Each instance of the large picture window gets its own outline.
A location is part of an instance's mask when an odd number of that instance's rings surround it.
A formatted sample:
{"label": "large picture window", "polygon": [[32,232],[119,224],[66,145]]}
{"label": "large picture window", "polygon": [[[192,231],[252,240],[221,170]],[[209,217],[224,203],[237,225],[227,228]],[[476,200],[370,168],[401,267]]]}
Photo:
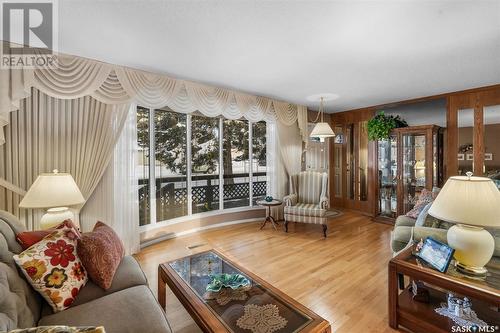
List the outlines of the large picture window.
{"label": "large picture window", "polygon": [[140,225],[144,225],[149,224],[151,219],[150,210],[150,186],[149,182],[150,178],[150,167],[149,163],[150,159],[149,155],[150,151],[150,134],[149,127],[150,123],[149,114],[150,114],[149,109],[141,107],[137,107],[137,142],[138,158],[137,156],[138,165],[136,168],[136,174],[139,182],[138,186],[139,206],[139,221]]}
{"label": "large picture window", "polygon": [[255,206],[257,201],[265,196],[267,187],[266,174],[266,122],[253,123],[243,119],[235,120],[204,116],[198,112],[188,115],[174,112],[168,108],[160,109],[150,109],[138,106],[137,111],[137,127],[138,161],[140,225],[148,225],[196,214],[234,208]]}
{"label": "large picture window", "polygon": [[187,198],[188,194],[187,187],[187,115],[166,110],[158,109],[153,111],[154,127],[154,154],[150,154],[155,157],[155,161],[150,161],[154,166],[155,191],[156,221],[159,222],[177,217],[188,215]]}
{"label": "large picture window", "polygon": [[220,206],[219,203],[219,154],[220,122],[218,118],[211,118],[195,115],[191,117],[191,173],[192,213],[196,213],[214,210],[218,210]]}
{"label": "large picture window", "polygon": [[249,206],[250,195],[249,190],[249,126],[247,121],[241,120],[224,120],[223,127],[223,154],[224,176],[224,208],[231,208]]}

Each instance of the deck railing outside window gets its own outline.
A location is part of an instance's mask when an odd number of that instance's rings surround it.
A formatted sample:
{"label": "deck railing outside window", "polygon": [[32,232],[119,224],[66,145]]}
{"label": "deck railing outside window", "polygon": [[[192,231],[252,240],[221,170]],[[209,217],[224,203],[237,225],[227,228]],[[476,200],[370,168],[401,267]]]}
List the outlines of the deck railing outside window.
{"label": "deck railing outside window", "polygon": [[[156,187],[161,190],[155,192],[156,200],[156,215],[158,220],[167,220],[184,215],[183,212],[187,202],[187,189],[185,177],[168,177],[156,179]],[[219,191],[218,176],[208,175],[192,177],[199,181],[204,181],[206,185],[192,187],[192,204],[197,206],[201,212],[208,211],[217,210],[219,206]],[[235,182],[231,184],[224,184],[224,209],[245,206],[250,194],[250,183],[246,182],[239,183]],[[149,213],[150,208],[149,189],[149,183],[148,179],[141,179],[139,182],[139,191],[140,225],[148,224],[150,217]],[[267,185],[265,172],[253,173],[253,176],[264,180],[254,181],[252,184],[254,204],[257,200],[263,199],[266,194]],[[225,175],[223,179],[234,180],[240,178],[249,178],[249,173],[243,174]]]}

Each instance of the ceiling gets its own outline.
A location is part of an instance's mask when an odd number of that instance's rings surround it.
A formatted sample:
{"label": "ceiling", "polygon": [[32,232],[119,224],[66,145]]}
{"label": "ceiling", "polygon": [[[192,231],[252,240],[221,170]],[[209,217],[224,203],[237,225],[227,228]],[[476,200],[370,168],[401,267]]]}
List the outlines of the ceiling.
{"label": "ceiling", "polygon": [[307,96],[325,92],[339,95],[338,99],[327,103],[327,110],[333,112],[500,83],[500,1],[471,0],[467,1],[389,1],[249,1],[243,0],[167,1],[131,1],[59,0],[59,50],[63,52],[219,86],[307,105],[315,110],[318,103],[307,100]]}

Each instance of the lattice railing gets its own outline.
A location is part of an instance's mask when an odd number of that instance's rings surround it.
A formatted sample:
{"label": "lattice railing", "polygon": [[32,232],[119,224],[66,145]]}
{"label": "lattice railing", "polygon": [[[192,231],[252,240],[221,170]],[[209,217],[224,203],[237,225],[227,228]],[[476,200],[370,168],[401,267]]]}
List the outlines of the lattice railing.
{"label": "lattice railing", "polygon": [[[160,221],[186,215],[188,198],[185,177],[169,177],[156,179],[156,219]],[[219,208],[219,184],[212,184],[218,182],[218,175],[207,175],[205,176],[193,176],[193,180],[206,182],[207,185],[201,186],[193,186],[191,189],[192,195],[193,211],[197,212],[215,209]],[[250,195],[250,184],[247,182],[237,182],[238,179],[248,179],[248,174],[224,175],[223,195],[224,201],[228,207],[234,207],[248,205],[248,199]],[[140,225],[148,224],[150,218],[149,185],[146,180],[139,180],[139,195]],[[266,181],[254,181],[252,190],[254,197],[261,197],[266,194],[267,186]],[[265,173],[256,173],[252,176],[259,177],[265,176]]]}

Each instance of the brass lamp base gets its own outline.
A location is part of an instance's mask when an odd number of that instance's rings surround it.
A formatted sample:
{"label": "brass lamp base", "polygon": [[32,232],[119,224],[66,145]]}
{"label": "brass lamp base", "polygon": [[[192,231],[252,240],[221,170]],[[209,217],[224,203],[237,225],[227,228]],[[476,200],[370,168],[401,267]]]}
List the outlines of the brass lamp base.
{"label": "brass lamp base", "polygon": [[474,276],[478,277],[482,277],[486,276],[488,271],[485,267],[479,267],[467,266],[457,261],[456,265],[457,271],[458,271],[466,275]]}

